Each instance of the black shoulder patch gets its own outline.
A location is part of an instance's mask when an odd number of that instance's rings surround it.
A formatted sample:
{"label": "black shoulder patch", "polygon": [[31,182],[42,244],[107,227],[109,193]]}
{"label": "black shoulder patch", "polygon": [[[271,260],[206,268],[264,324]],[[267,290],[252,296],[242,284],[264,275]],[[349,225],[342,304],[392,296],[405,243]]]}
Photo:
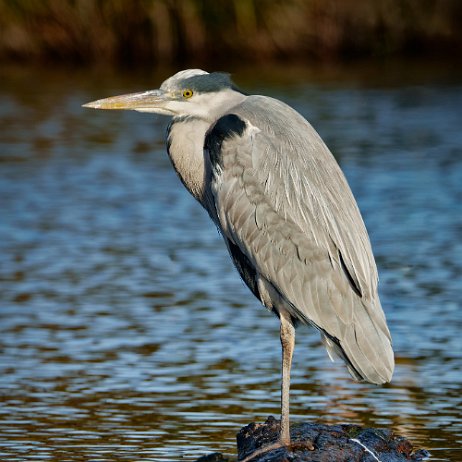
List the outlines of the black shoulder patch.
{"label": "black shoulder patch", "polygon": [[241,118],[234,114],[229,114],[220,118],[211,128],[206,135],[204,147],[209,152],[210,160],[213,166],[219,165],[223,166],[221,151],[223,141],[236,135],[241,137],[246,127],[246,123]]}
{"label": "black shoulder patch", "polygon": [[216,133],[216,136],[220,136],[224,139],[229,137],[233,135],[233,134],[242,135],[244,131],[246,125],[244,121],[240,117],[235,114],[229,114],[220,118],[215,124],[212,131]]}

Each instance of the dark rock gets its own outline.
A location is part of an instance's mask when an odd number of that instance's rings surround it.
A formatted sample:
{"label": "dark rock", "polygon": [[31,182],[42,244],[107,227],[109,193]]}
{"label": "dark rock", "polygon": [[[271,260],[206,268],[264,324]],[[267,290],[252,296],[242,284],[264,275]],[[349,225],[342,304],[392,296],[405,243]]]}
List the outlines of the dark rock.
{"label": "dark rock", "polygon": [[[250,462],[416,462],[426,460],[430,454],[425,450],[414,451],[412,444],[406,438],[394,435],[392,431],[385,429],[375,429],[346,424],[338,425],[326,425],[314,423],[302,423],[291,426],[291,437],[292,443],[290,447],[278,447],[259,454],[252,458]],[[280,422],[270,415],[265,423],[261,424],[252,423],[242,428],[237,436],[238,460],[242,460],[263,448],[278,442],[280,427]],[[230,462],[220,453],[214,453],[200,458],[195,462]]]}
{"label": "dark rock", "polygon": [[228,458],[225,458],[222,453],[217,452],[216,452],[203,456],[196,460],[196,462],[230,462]]}
{"label": "dark rock", "polygon": [[[413,445],[403,437],[395,436],[390,430],[382,429],[365,429],[356,425],[327,425],[312,423],[302,423],[291,426],[291,447],[282,447],[271,450],[253,458],[251,462],[387,462],[416,462],[428,458],[429,453],[424,450],[413,452]],[[264,424],[257,424],[253,423],[241,429],[237,436],[238,450],[238,460],[244,459],[259,449],[277,442],[279,433],[279,421],[270,416]],[[315,449],[310,449],[311,444]]]}

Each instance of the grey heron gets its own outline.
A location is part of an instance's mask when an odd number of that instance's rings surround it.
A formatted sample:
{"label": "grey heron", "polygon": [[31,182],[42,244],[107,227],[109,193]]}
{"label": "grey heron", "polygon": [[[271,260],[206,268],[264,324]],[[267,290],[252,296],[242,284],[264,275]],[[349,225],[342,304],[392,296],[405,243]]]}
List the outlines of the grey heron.
{"label": "grey heron", "polygon": [[282,351],[281,421],[280,444],[290,445],[289,416],[289,397],[290,373],[297,324],[309,324],[318,330],[330,356],[340,357],[355,380],[379,384],[390,382],[394,367],[394,358],[390,335],[377,291],[378,275],[368,235],[355,199],[340,168],[324,142],[305,118],[285,103],[267,96],[243,94],[233,83],[228,74],[192,69],[177,73],[163,82],[159,89],[112,97],[89,103],[83,106],[100,109],[128,109],[173,117],[167,131],[167,150],[174,168],[187,189],[207,211],[221,233],[233,262],[243,280],[263,305],[279,317]]}

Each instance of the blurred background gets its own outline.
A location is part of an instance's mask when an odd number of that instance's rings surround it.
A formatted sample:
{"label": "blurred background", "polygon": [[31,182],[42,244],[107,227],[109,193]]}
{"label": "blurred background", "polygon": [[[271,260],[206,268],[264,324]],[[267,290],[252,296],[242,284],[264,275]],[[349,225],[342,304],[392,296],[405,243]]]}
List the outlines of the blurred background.
{"label": "blurred background", "polygon": [[299,61],[396,55],[417,56],[433,55],[451,57],[460,52],[462,45],[462,3],[457,0],[340,0],[240,0],[220,1],[198,0],[117,0],[112,1],[76,0],[71,1],[51,0],[40,1],[34,0],[13,1],[1,0],[0,5],[0,57],[4,59],[67,61],[82,63],[108,63],[165,65],[166,63],[205,62],[212,60],[228,65],[230,60],[260,62],[271,60],[288,61]]}
{"label": "blurred background", "polygon": [[393,383],[383,387],[354,383],[340,362],[331,363],[315,332],[305,327],[297,331],[291,404],[293,421],[347,423],[389,428],[432,452],[432,461],[462,461],[462,342],[460,333],[462,326],[462,2],[454,0],[301,1],[238,0],[228,1],[173,0],[99,1],[84,0],[0,1],[0,459],[11,461],[114,461],[119,460],[192,461],[204,453],[217,450],[235,455],[235,434],[245,424],[279,415],[280,353],[277,319],[262,309],[237,276],[218,233],[203,210],[183,189],[165,153],[164,134],[168,120],[144,113],[90,111],[81,104],[107,96],[157,87],[174,72],[190,67],[229,71],[243,91],[271,95],[291,104],[314,125],[333,152],[350,182],[368,227],[380,274],[380,294],[394,340],[397,365]]}

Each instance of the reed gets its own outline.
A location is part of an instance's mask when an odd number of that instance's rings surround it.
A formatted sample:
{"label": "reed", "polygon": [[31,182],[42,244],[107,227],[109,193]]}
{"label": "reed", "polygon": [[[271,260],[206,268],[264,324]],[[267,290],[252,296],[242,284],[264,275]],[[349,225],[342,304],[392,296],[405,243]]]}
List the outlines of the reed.
{"label": "reed", "polygon": [[108,62],[164,64],[193,61],[245,61],[330,59],[395,55],[456,54],[460,57],[462,46],[462,2],[457,0],[270,0],[68,0],[0,0],[0,60],[45,60],[87,62]]}

